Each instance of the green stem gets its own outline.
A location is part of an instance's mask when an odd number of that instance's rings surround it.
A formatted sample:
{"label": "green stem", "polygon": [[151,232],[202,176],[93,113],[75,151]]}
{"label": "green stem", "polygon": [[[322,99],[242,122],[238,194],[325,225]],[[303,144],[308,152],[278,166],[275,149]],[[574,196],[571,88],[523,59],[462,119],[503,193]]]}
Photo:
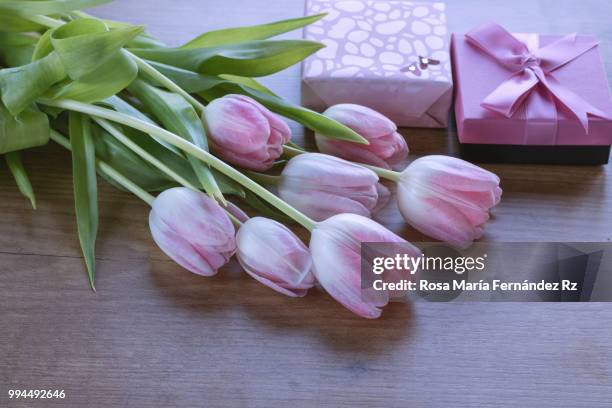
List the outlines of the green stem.
{"label": "green stem", "polygon": [[[96,165],[99,171],[112,179],[132,193],[140,198],[151,206],[155,198],[150,194],[117,171],[111,166],[104,162],[96,158]],[[68,150],[71,150],[71,144],[67,138],[56,131],[52,129],[50,134],[50,138],[57,143]]]}
{"label": "green stem", "polygon": [[283,153],[290,157],[294,157],[304,153],[307,153],[307,151],[296,148],[286,144],[286,145],[283,146]]}
{"label": "green stem", "polygon": [[244,173],[252,179],[262,184],[273,185],[278,185],[280,181],[280,176],[276,176],[248,170],[247,169]]}
{"label": "green stem", "polygon": [[306,152],[305,148],[304,148],[292,141],[290,141],[286,143],[286,146],[288,146],[300,151],[305,152]]}
{"label": "green stem", "polygon": [[[401,173],[394,171],[370,165],[362,163],[354,163],[369,169],[376,173],[379,177],[393,181],[398,182],[401,176]],[[308,153],[308,152],[299,148],[291,147],[293,146],[284,145],[283,148],[284,153],[290,157],[294,157],[304,153]]]}
{"label": "green stem", "polygon": [[38,102],[44,105],[76,111],[122,124],[160,138],[191,155],[199,159],[253,192],[309,230],[311,230],[316,226],[316,222],[243,174],[208,152],[180,137],[160,127],[121,113],[93,105],[70,100],[53,100],[41,97]]}
{"label": "green stem", "polygon": [[396,182],[400,181],[401,173],[395,171],[382,168],[366,164],[360,163],[355,163],[361,166],[369,169],[375,172],[379,177]]}
{"label": "green stem", "polygon": [[131,192],[151,206],[152,206],[155,197],[128,179],[105,162],[98,161],[97,165],[102,172],[117,182],[126,189]]}
{"label": "green stem", "polygon": [[[193,106],[196,111],[201,116],[205,108],[203,104],[201,103],[187,92],[144,60],[135,55],[125,48],[124,50],[137,65],[139,69],[167,89],[182,96]],[[28,17],[29,20],[51,28],[56,28],[66,24],[65,22],[42,15],[37,15]],[[84,18],[95,18],[95,17],[79,13],[78,15]]]}

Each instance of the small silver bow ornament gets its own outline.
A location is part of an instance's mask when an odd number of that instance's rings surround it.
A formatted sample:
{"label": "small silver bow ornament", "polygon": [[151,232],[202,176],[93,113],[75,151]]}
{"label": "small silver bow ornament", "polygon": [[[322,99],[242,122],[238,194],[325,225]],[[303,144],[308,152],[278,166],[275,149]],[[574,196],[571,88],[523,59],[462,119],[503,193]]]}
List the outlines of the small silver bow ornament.
{"label": "small silver bow ornament", "polygon": [[430,66],[440,65],[440,61],[429,57],[418,56],[418,61],[411,64],[400,69],[401,72],[409,72],[415,75],[420,77],[422,75],[422,71],[426,70]]}

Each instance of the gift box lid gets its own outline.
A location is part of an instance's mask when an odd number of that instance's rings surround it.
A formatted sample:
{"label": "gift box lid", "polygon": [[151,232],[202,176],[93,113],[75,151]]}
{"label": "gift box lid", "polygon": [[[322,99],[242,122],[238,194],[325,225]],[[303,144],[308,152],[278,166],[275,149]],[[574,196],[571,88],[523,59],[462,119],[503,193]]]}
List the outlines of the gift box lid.
{"label": "gift box lid", "polygon": [[[509,117],[482,106],[483,101],[504,82],[516,77],[516,71],[500,63],[467,39],[465,34],[453,34],[451,41],[451,53],[455,90],[455,110],[460,143],[480,144],[551,145],[585,146],[612,145],[612,104],[607,77],[599,51],[598,46],[594,46],[546,75],[549,81],[554,81],[605,114],[607,118],[588,115],[588,134],[578,119],[561,103],[553,97],[556,118],[547,118],[527,119],[524,105]],[[532,51],[544,47],[565,37],[558,35],[532,34],[512,34]],[[551,135],[530,135],[526,125],[531,121],[530,126],[547,127],[554,130]],[[576,44],[595,43],[595,37],[579,35],[573,38]],[[529,95],[523,101],[528,101]]]}
{"label": "gift box lid", "polygon": [[446,110],[438,119],[445,124],[451,100],[452,86],[445,9],[445,3],[431,3],[373,0],[307,0],[305,14],[327,13],[326,17],[304,29],[305,39],[322,42],[326,47],[307,59],[303,64],[302,75],[303,83],[314,97],[321,98],[321,104],[327,106],[338,103],[356,103],[366,105],[387,115],[392,119],[406,117],[417,118],[427,114],[428,110],[441,98],[447,97]]}

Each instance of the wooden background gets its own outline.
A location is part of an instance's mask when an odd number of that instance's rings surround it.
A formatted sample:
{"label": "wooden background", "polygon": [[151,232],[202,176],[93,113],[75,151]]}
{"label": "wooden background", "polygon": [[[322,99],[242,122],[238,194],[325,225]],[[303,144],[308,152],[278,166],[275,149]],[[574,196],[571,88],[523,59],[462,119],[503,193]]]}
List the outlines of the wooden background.
{"label": "wooden background", "polygon": [[[101,182],[101,229],[98,242],[97,294],[89,291],[75,231],[69,155],[52,145],[27,152],[27,163],[40,206],[34,212],[18,192],[3,162],[0,168],[0,406],[137,407],[268,407],[272,406],[319,407],[389,406],[394,407],[612,407],[612,304],[393,304],[377,322],[359,319],[315,289],[304,299],[294,300],[283,297],[242,274],[235,263],[213,278],[196,277],[177,266],[158,251],[147,230],[148,208],[140,201]],[[612,237],[612,167],[559,167],[498,165],[488,167],[501,175],[504,197],[487,229],[486,240],[609,241]],[[97,10],[97,15],[146,24],[150,31],[170,44],[178,44],[207,29],[258,23],[302,15],[302,0],[194,0],[154,1],[121,0]],[[602,37],[601,51],[612,75],[612,5],[606,1],[535,0],[495,1],[449,1],[450,29],[461,32],[484,20],[496,20],[515,32],[592,33]],[[427,153],[455,153],[454,130],[405,130],[414,158]],[[65,389],[68,398],[63,401],[8,401],[8,388]],[[293,101],[299,101],[299,72],[296,66],[266,81],[274,90]],[[380,215],[380,221],[411,240],[423,238],[404,225],[395,207]]]}

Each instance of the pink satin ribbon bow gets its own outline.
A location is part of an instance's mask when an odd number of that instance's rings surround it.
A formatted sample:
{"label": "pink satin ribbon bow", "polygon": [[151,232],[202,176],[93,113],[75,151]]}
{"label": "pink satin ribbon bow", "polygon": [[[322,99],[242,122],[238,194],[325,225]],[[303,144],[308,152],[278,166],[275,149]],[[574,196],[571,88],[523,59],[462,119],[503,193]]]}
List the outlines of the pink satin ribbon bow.
{"label": "pink satin ribbon bow", "polygon": [[484,108],[511,117],[517,113],[524,114],[527,120],[526,141],[530,144],[555,145],[557,130],[557,107],[562,107],[580,122],[586,134],[588,134],[588,114],[606,118],[606,114],[564,86],[551,73],[599,44],[597,42],[571,34],[531,52],[526,45],[496,23],[486,23],[465,34],[467,41],[496,60],[500,64],[514,73],[486,97],[480,105]]}

